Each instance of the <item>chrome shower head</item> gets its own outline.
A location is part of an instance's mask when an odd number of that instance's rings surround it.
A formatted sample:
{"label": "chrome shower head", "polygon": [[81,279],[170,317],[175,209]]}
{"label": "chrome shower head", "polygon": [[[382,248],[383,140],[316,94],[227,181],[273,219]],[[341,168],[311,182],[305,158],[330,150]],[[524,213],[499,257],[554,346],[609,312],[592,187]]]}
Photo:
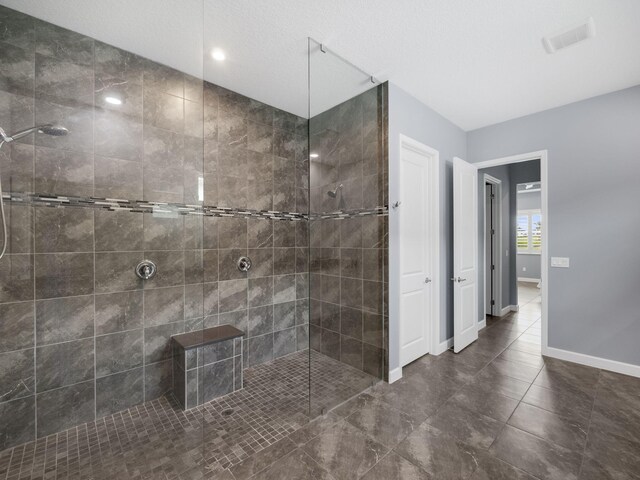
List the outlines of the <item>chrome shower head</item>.
{"label": "chrome shower head", "polygon": [[58,125],[43,125],[38,128],[38,132],[51,136],[57,137],[62,136],[66,136],[69,132],[68,128]]}
{"label": "chrome shower head", "polygon": [[19,131],[8,136],[5,131],[0,128],[0,136],[5,143],[9,143],[35,132],[41,133],[52,136],[64,136],[69,133],[68,129],[62,126],[50,124],[44,124]]}
{"label": "chrome shower head", "polygon": [[338,186],[333,190],[327,191],[327,195],[332,198],[336,198],[337,196],[338,191],[342,190],[343,186],[341,183],[339,186]]}

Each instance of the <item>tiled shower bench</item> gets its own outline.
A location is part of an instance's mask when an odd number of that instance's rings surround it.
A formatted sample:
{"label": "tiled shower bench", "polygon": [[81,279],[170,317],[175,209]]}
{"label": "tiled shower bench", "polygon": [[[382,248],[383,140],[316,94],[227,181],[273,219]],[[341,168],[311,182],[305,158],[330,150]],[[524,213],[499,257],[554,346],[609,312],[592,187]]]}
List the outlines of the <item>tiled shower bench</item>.
{"label": "tiled shower bench", "polygon": [[243,383],[242,372],[243,362],[242,347],[244,332],[230,325],[221,325],[205,329],[173,336],[173,391],[176,398],[184,409],[189,409],[242,388]]}

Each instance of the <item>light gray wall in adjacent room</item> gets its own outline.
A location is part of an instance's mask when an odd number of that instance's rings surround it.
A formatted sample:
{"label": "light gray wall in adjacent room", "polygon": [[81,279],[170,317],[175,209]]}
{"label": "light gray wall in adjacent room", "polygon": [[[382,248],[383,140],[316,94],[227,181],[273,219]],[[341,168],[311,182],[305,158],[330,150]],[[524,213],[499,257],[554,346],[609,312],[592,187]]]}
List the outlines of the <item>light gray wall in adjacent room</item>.
{"label": "light gray wall in adjacent room", "polygon": [[[516,261],[517,276],[520,278],[541,279],[541,256],[536,254],[526,254],[518,253]],[[541,191],[534,191],[536,192],[518,193],[517,196],[517,210],[537,210],[541,209]],[[526,271],[522,270],[526,267]]]}
{"label": "light gray wall in adjacent room", "polygon": [[[453,333],[453,298],[449,279],[452,274],[452,189],[452,157],[466,158],[466,135],[464,131],[392,83],[389,83],[389,165],[399,161],[399,135],[403,134],[432,148],[438,150],[440,161],[440,205],[441,217],[440,221],[441,243],[440,275],[441,289],[440,306],[441,310],[440,321],[440,342],[450,338]],[[389,338],[390,346],[399,345],[399,323],[390,319]],[[390,349],[389,369],[393,370],[399,366],[399,352]],[[394,241],[393,232],[390,232],[390,242]],[[396,200],[390,197],[390,203]]]}
{"label": "light gray wall in adjacent room", "polygon": [[640,315],[636,300],[640,284],[640,251],[637,247],[640,227],[640,86],[626,89],[473,131],[467,134],[469,161],[476,162],[546,149],[548,153],[548,196],[549,214],[547,220],[549,255],[570,257],[570,269],[549,268],[548,309],[549,346],[556,348],[640,366]]}
{"label": "light gray wall in adjacent room", "polygon": [[518,210],[528,210],[541,209],[541,191],[535,191],[530,193],[529,192],[525,193],[519,192],[517,195],[517,206]]}

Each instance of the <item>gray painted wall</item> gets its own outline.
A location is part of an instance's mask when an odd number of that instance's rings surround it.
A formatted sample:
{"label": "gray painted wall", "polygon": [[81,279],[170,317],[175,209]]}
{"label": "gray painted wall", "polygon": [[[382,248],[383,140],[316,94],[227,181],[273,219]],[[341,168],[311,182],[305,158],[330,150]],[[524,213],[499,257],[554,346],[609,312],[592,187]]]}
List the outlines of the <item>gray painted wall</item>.
{"label": "gray painted wall", "polygon": [[[469,161],[475,162],[546,149],[549,155],[548,188],[549,215],[547,221],[550,256],[569,256],[571,261],[571,269],[549,268],[549,346],[575,352],[633,364],[640,365],[640,350],[637,344],[640,337],[640,312],[637,307],[637,297],[640,286],[640,249],[636,248],[640,232],[640,86],[630,88],[477,130],[467,133]],[[592,236],[589,242],[584,241],[586,231]]]}
{"label": "gray painted wall", "polygon": [[[440,207],[442,214],[440,224],[442,256],[440,266],[441,297],[440,340],[444,341],[453,335],[453,297],[449,279],[452,274],[452,191],[452,159],[457,156],[463,159],[467,157],[465,132],[437,113],[392,83],[389,83],[389,165],[399,161],[399,135],[403,134],[439,151],[440,159]],[[389,346],[398,345],[399,332],[397,323],[389,325]],[[391,371],[399,366],[398,351],[390,350],[389,367]],[[390,242],[394,241],[391,231]],[[390,197],[390,203],[395,200]]]}
{"label": "gray painted wall", "polygon": [[[517,276],[526,278],[539,279],[541,278],[541,256],[536,254],[526,254],[518,253],[516,261]],[[541,193],[537,191],[535,192],[525,193],[519,192],[516,199],[517,205],[517,210],[532,210],[541,208]],[[526,268],[525,272],[522,268]]]}

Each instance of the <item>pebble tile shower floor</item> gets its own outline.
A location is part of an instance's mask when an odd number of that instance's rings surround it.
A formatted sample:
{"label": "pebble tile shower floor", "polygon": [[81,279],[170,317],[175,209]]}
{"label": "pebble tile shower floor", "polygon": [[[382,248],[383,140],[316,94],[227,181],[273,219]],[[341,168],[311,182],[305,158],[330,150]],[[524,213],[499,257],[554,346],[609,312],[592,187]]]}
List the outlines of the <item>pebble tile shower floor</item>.
{"label": "pebble tile shower floor", "polygon": [[101,419],[0,452],[0,480],[42,479],[187,479],[208,478],[225,469],[239,463],[291,434],[309,422],[309,404],[312,416],[343,402],[372,384],[375,378],[316,352],[312,351],[311,372],[311,405],[309,393],[309,352],[300,352],[245,370],[245,388],[185,412],[170,395]]}

